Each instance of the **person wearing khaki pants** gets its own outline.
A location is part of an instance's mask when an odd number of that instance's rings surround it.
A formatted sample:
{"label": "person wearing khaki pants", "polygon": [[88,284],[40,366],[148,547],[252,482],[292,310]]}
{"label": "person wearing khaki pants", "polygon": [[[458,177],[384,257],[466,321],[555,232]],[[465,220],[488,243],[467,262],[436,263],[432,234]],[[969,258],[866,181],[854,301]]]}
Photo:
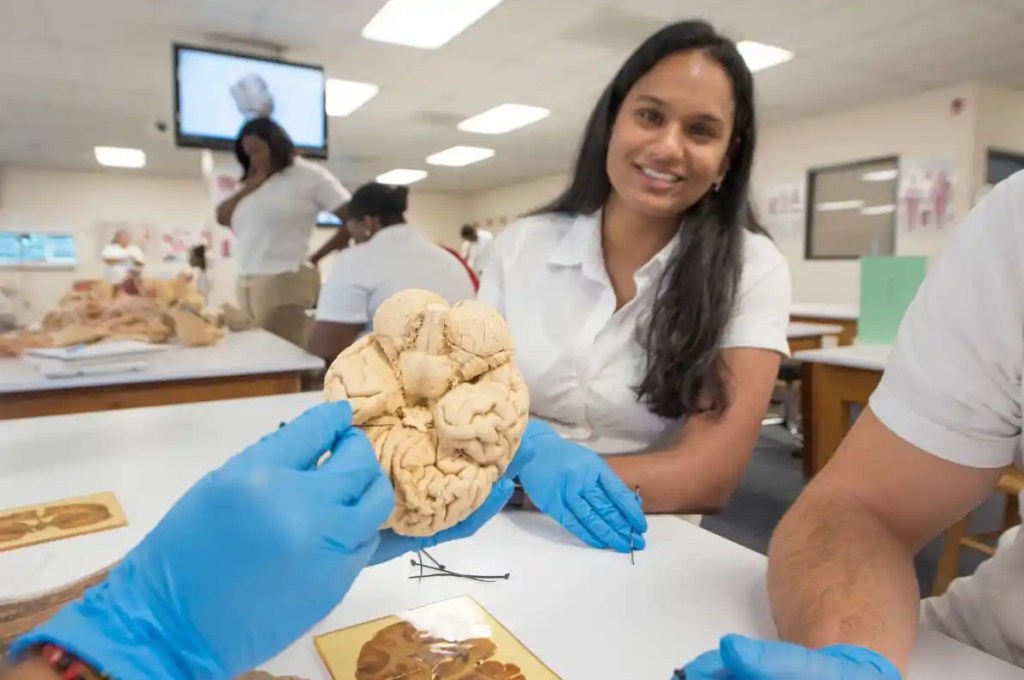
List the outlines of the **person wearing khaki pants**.
{"label": "person wearing khaki pants", "polygon": [[299,270],[269,275],[240,275],[236,285],[237,298],[241,309],[258,326],[298,346],[305,347],[311,323],[305,311],[312,308],[318,297],[320,288],[320,279],[317,270],[312,265],[303,265]]}
{"label": "person wearing khaki pants", "polygon": [[[309,255],[309,243],[319,212],[330,212],[345,220],[349,193],[326,168],[301,158],[284,129],[269,119],[255,119],[244,126],[236,141],[235,154],[243,169],[241,190],[217,206],[217,222],[234,230],[240,272],[236,287],[239,308],[258,326],[298,346],[305,347],[309,321],[307,313],[317,302],[321,278]],[[332,242],[343,240],[344,229]]]}

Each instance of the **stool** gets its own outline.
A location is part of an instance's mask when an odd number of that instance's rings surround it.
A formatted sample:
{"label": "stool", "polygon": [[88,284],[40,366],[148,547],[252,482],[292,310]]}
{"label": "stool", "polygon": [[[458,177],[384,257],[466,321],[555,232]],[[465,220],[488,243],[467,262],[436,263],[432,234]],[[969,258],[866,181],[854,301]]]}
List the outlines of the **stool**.
{"label": "stool", "polygon": [[798,443],[802,441],[802,429],[799,420],[799,401],[800,395],[798,384],[801,378],[801,362],[791,360],[781,363],[776,381],[784,383],[783,393],[781,399],[773,399],[773,404],[783,404],[783,413],[781,417],[774,417],[766,418],[762,421],[762,425],[783,425],[791,433]]}
{"label": "stool", "polygon": [[987,531],[972,535],[967,533],[969,514],[951,527],[946,533],[946,540],[936,573],[932,594],[936,596],[944,593],[950,584],[957,576],[961,548],[966,547],[991,556],[997,551],[990,542],[999,538],[1001,534],[1021,521],[1019,513],[1019,495],[1024,489],[1024,471],[1009,467],[1000,477],[996,489],[1007,495],[1001,526],[998,530]]}

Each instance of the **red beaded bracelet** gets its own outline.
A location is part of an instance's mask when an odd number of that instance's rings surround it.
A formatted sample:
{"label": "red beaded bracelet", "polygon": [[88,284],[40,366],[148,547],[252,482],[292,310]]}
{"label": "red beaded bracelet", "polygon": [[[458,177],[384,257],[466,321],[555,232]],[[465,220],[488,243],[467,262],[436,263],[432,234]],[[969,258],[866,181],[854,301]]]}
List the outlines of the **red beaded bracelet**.
{"label": "red beaded bracelet", "polygon": [[95,671],[68,651],[55,644],[46,643],[33,648],[34,656],[46,664],[60,675],[63,680],[110,680],[111,676],[99,673]]}

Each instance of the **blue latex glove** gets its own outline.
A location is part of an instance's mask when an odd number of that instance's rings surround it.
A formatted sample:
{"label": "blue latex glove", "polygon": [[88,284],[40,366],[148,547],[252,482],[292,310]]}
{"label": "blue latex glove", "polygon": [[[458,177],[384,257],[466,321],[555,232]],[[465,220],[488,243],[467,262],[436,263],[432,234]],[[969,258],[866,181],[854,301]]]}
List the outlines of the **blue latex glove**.
{"label": "blue latex glove", "polygon": [[[379,530],[394,507],[393,491],[365,434],[351,426],[351,409],[346,402],[319,405],[251,446],[194,485],[147,536],[111,572],[106,580],[11,647],[15,656],[31,644],[50,641],[59,645],[120,680],[186,678],[231,679],[279,653],[336,608],[377,547]],[[320,469],[315,467],[318,457],[329,449],[334,453]]]}
{"label": "blue latex glove", "polygon": [[369,564],[378,564],[410,552],[428,549],[442,543],[469,537],[496,515],[509,501],[514,491],[514,479],[533,458],[534,452],[522,446],[514,455],[505,472],[494,486],[482,505],[467,518],[455,526],[430,537],[409,537],[399,535],[389,529],[381,532],[379,545]]}
{"label": "blue latex glove", "polygon": [[719,649],[705,653],[685,667],[685,680],[901,680],[900,673],[890,661],[869,649],[853,645],[840,644],[812,650],[802,646],[784,642],[754,640],[740,635],[728,635],[721,639]]}
{"label": "blue latex glove", "polygon": [[638,551],[645,547],[644,533],[647,529],[647,521],[636,493],[628,489],[601,457],[587,447],[562,439],[547,423],[531,418],[524,435],[519,456],[525,451],[535,455],[519,475],[520,482],[532,503],[590,546],[629,553],[631,532],[633,536],[633,548]]}

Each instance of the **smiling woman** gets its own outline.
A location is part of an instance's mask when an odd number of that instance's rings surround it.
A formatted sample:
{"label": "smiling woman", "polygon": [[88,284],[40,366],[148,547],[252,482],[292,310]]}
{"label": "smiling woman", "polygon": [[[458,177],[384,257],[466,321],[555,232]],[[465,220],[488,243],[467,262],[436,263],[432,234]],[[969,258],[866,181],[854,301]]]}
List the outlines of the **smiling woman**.
{"label": "smiling woman", "polygon": [[[747,199],[756,132],[752,75],[734,45],[704,22],[670,24],[644,42],[626,61],[598,100],[585,131],[570,184],[561,197],[499,235],[481,281],[480,298],[503,312],[514,336],[519,364],[530,389],[532,417],[549,422],[568,441],[556,447],[549,438],[521,479],[526,493],[539,508],[565,520],[565,526],[591,545],[619,548],[643,528],[622,488],[639,489],[646,512],[690,513],[717,510],[727,501],[751,454],[782,356],[789,354],[786,336],[790,288],[786,261],[755,220]],[[561,488],[568,510],[551,490]],[[639,454],[601,459],[598,454]]]}

